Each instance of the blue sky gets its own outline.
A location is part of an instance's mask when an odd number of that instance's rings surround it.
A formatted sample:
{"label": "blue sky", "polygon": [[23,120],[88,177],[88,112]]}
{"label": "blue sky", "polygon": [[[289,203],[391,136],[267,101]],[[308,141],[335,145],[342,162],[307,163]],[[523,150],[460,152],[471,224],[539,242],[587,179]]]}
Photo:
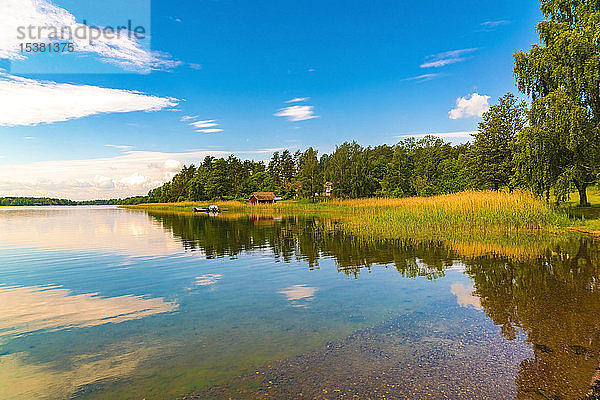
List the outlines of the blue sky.
{"label": "blue sky", "polygon": [[[171,176],[180,164],[197,160],[205,155],[234,153],[243,158],[266,159],[274,148],[306,149],[309,145],[327,153],[343,141],[355,140],[364,145],[393,144],[406,135],[438,134],[452,141],[464,141],[476,127],[486,106],[508,91],[515,92],[512,53],[537,42],[534,26],[541,18],[538,1],[439,1],[419,2],[397,1],[187,1],[139,0],[135,7],[123,1],[101,8],[92,1],[54,0],[51,9],[36,9],[33,0],[10,0],[3,18],[43,21],[57,15],[70,15],[80,24],[83,18],[104,26],[140,21],[151,33],[151,52],[147,46],[123,55],[78,45],[75,54],[26,56],[14,50],[15,43],[1,38],[14,32],[5,27],[0,33],[0,105],[5,112],[0,111],[0,195],[42,195],[77,198],[102,198],[143,193]],[[144,52],[152,54],[137,69],[130,66]],[[32,1],[31,9],[22,5]]]}

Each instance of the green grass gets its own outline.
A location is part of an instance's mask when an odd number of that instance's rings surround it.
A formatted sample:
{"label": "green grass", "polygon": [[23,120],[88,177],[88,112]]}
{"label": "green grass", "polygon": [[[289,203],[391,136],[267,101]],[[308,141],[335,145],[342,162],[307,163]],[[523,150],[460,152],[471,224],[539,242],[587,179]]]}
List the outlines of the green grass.
{"label": "green grass", "polygon": [[572,194],[570,200],[562,207],[572,220],[572,225],[585,229],[596,231],[600,231],[600,190],[597,188],[588,189],[588,200],[592,207],[579,207],[578,197],[577,193]]}

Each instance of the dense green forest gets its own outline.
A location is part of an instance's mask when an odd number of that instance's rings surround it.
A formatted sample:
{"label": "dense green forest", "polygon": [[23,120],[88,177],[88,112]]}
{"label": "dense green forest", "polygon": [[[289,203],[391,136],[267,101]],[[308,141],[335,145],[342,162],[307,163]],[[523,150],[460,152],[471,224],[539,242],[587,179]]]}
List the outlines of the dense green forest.
{"label": "dense green forest", "polygon": [[528,187],[528,169],[522,165],[521,156],[526,144],[519,144],[519,138],[527,123],[527,111],[525,103],[518,102],[512,94],[507,94],[484,115],[472,142],[459,145],[453,145],[433,136],[427,136],[419,140],[410,138],[393,145],[381,145],[374,147],[364,147],[354,142],[347,142],[340,145],[330,154],[319,155],[313,148],[293,153],[287,150],[273,153],[269,162],[243,161],[233,156],[217,159],[207,156],[199,166],[186,166],[169,182],[149,193],[148,201],[155,202],[198,201],[216,199],[245,199],[254,191],[271,191],[285,198],[303,197],[314,199],[323,195],[325,182],[332,182],[332,197],[343,198],[429,196],[458,192],[468,189],[509,189]]}
{"label": "dense green forest", "polygon": [[354,142],[341,144],[332,154],[317,155],[317,151],[311,148],[303,152],[275,152],[269,162],[243,161],[233,156],[217,159],[207,156],[199,166],[187,166],[169,182],[149,193],[149,200],[153,202],[197,201],[215,199],[245,199],[254,191],[271,191],[285,198],[305,197],[310,198],[322,193],[326,181],[333,182],[332,193],[334,197],[351,197],[432,195],[459,191],[468,187],[465,165],[469,145],[453,146],[438,138],[428,137],[421,140],[408,139],[393,146],[383,145],[365,148]]}

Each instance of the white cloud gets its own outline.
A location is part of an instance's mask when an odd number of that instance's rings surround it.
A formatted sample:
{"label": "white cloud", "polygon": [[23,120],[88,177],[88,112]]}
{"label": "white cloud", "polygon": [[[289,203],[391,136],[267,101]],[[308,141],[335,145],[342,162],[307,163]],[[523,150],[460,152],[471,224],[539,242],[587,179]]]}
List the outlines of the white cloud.
{"label": "white cloud", "polygon": [[66,84],[49,81],[39,81],[15,76],[0,72],[0,126],[35,125],[42,123],[51,123],[73,119],[101,113],[117,113],[137,111],[156,111],[164,108],[173,107],[178,104],[178,100],[170,97],[159,97],[143,94],[139,92],[119,89],[112,89],[95,86]]}
{"label": "white cloud", "polygon": [[285,102],[287,103],[291,103],[304,102],[310,100],[310,98],[308,97],[298,97],[291,99]]}
{"label": "white cloud", "polygon": [[161,185],[172,178],[174,174],[180,170],[183,164],[197,163],[207,156],[224,157],[234,153],[239,156],[258,155],[268,158],[270,153],[284,149],[264,149],[249,151],[215,151],[199,150],[177,153],[171,153],[140,151],[128,151],[112,157],[83,160],[61,160],[19,164],[3,165],[0,169],[0,196],[23,196],[68,198],[78,200],[101,199],[145,195],[150,190]]}
{"label": "white cloud", "polygon": [[165,53],[147,50],[143,48],[140,42],[136,40],[134,35],[124,34],[110,38],[104,35],[90,43],[89,39],[92,33],[90,27],[76,22],[76,17],[68,11],[53,4],[47,0],[2,0],[0,16],[0,59],[21,60],[26,58],[20,51],[20,45],[25,39],[19,39],[17,33],[18,27],[43,27],[43,30],[34,29],[35,38],[25,38],[32,42],[50,42],[54,33],[52,28],[59,28],[59,34],[62,27],[70,27],[72,32],[85,32],[86,35],[74,35],[69,41],[74,43],[75,51],[81,53],[97,55],[101,60],[127,69],[138,70],[161,70],[175,68],[180,62],[173,60]]}
{"label": "white cloud", "polygon": [[424,63],[419,67],[424,68],[437,68],[452,64],[458,63],[466,60],[465,56],[470,53],[474,52],[478,50],[477,48],[468,48],[466,49],[462,49],[449,51],[433,55],[428,56],[425,63]]}
{"label": "white cloud", "polygon": [[196,132],[203,133],[218,133],[223,131],[223,129],[216,128],[212,128],[210,129],[202,129],[196,130]]}
{"label": "white cloud", "polygon": [[437,68],[456,63],[464,61],[464,59],[462,58],[456,58],[452,59],[448,59],[438,60],[427,62],[423,64],[421,64],[420,68]]}
{"label": "white cloud", "polygon": [[168,16],[164,17],[170,20],[175,22],[180,23],[182,22],[182,19],[178,17],[170,16]]}
{"label": "white cloud", "polygon": [[483,28],[485,30],[490,31],[495,29],[501,26],[506,25],[512,23],[508,20],[497,20],[495,21],[486,21],[480,24]]}
{"label": "white cloud", "polygon": [[424,74],[416,76],[403,79],[405,81],[413,81],[424,82],[432,80],[438,77],[442,76],[442,74],[436,73],[433,73],[429,74]]}
{"label": "white cloud", "polygon": [[194,116],[186,116],[188,115],[181,117],[180,121],[184,122],[195,119],[199,117],[198,115]]}
{"label": "white cloud", "polygon": [[218,125],[216,122],[216,120],[201,120],[203,121],[198,121],[190,123],[189,125],[193,126],[196,128],[206,128],[218,126]]}
{"label": "white cloud", "polygon": [[128,150],[130,150],[134,148],[134,146],[126,145],[119,145],[109,144],[105,144],[106,147],[109,147],[118,149],[123,151]]}
{"label": "white cloud", "polygon": [[123,178],[118,182],[130,188],[143,188],[145,183],[149,182],[150,180],[151,179],[143,175],[138,172],[135,172],[129,176]]}
{"label": "white cloud", "polygon": [[27,136],[23,138],[26,140],[32,140],[35,138],[31,136]]}
{"label": "white cloud", "polygon": [[314,115],[314,106],[301,106],[300,105],[287,107],[282,109],[273,115],[280,117],[285,117],[289,120],[294,122],[308,120],[319,117]]}
{"label": "white cloud", "polygon": [[[208,120],[202,120],[188,123],[192,126],[196,128],[196,132],[201,133],[216,133],[223,132],[223,129],[217,127],[220,125],[213,119]],[[193,117],[185,117],[180,120],[187,121],[198,118],[198,115]]]}
{"label": "white cloud", "polygon": [[113,181],[110,177],[100,175],[96,175],[93,179],[94,186],[98,188],[105,189],[111,189],[115,187],[115,185]]}
{"label": "white cloud", "polygon": [[167,159],[164,164],[164,168],[168,171],[174,172],[172,171],[178,171],[182,168],[182,164],[180,161],[172,159]]}
{"label": "white cloud", "polygon": [[461,97],[456,100],[457,107],[449,111],[449,118],[454,120],[462,118],[475,117],[482,117],[483,114],[489,110],[489,102],[490,96],[484,95],[480,95],[477,93],[473,93],[470,98],[466,97]]}

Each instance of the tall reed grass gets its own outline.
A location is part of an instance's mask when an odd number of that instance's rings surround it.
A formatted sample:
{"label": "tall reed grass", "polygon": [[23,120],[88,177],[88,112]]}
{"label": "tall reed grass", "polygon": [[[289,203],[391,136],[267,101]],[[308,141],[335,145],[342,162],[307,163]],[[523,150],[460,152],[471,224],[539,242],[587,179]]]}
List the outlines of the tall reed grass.
{"label": "tall reed grass", "polygon": [[545,201],[536,198],[525,192],[516,192],[510,193],[487,191],[470,191],[461,193],[424,198],[392,199],[379,199],[347,202],[347,204],[361,215],[354,221],[350,221],[350,226],[372,236],[394,237],[426,231],[450,232],[454,231],[469,232],[513,232],[549,229],[569,224],[564,214],[548,206]]}

